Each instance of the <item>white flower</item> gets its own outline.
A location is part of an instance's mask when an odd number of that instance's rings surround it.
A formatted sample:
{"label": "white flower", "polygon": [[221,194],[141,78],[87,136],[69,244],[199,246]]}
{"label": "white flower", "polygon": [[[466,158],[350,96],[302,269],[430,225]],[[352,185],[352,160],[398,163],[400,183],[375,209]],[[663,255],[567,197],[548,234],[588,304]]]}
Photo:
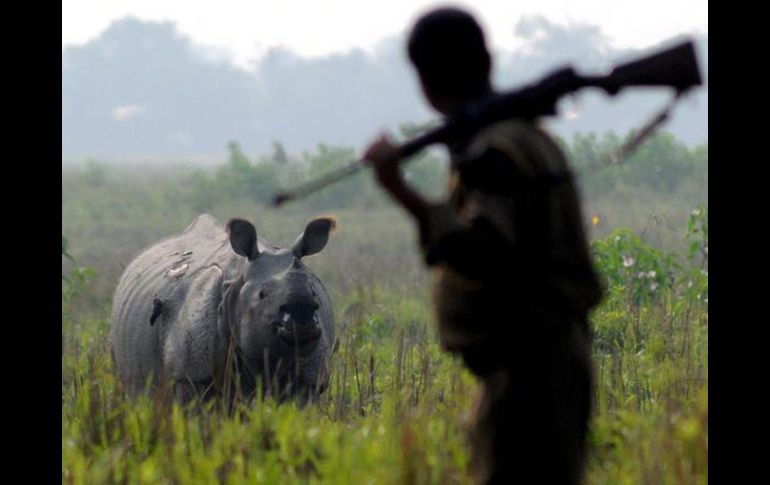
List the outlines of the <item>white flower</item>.
{"label": "white flower", "polygon": [[623,256],[623,266],[626,267],[630,267],[634,265],[635,263],[635,259],[631,257],[625,256]]}
{"label": "white flower", "polygon": [[650,290],[653,291],[655,291],[657,289],[658,285],[658,283],[654,282],[650,285]]}
{"label": "white flower", "polygon": [[700,214],[700,210],[698,209],[696,209],[691,212],[692,217],[693,216],[699,216]]}
{"label": "white flower", "polygon": [[652,270],[648,272],[647,275],[648,278],[654,278],[656,276],[656,272],[653,270]]}

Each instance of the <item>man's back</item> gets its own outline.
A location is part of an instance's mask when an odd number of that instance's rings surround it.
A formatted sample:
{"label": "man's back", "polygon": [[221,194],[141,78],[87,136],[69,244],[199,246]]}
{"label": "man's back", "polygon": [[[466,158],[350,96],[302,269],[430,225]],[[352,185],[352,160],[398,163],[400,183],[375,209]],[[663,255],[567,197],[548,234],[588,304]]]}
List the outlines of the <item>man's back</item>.
{"label": "man's back", "polygon": [[549,135],[528,122],[508,122],[489,127],[453,150],[449,203],[433,205],[421,232],[426,261],[434,267],[434,300],[442,346],[461,355],[469,369],[482,379],[482,396],[477,407],[471,436],[473,469],[479,481],[486,483],[506,483],[510,480],[537,479],[547,483],[574,483],[581,476],[592,388],[592,375],[587,314],[601,298],[601,288],[590,259],[577,192],[565,156]]}
{"label": "man's back", "polygon": [[[563,153],[548,135],[529,123],[508,122],[495,125],[483,131],[454,152],[449,206],[434,205],[432,220],[424,231],[423,246],[427,261],[435,267],[435,300],[442,342],[448,350],[482,355],[488,360],[500,353],[506,355],[526,341],[525,347],[530,347],[539,341],[568,333],[565,322],[584,319],[587,312],[599,301],[601,290],[589,256],[577,194]],[[447,210],[453,212],[456,219],[446,215]]]}

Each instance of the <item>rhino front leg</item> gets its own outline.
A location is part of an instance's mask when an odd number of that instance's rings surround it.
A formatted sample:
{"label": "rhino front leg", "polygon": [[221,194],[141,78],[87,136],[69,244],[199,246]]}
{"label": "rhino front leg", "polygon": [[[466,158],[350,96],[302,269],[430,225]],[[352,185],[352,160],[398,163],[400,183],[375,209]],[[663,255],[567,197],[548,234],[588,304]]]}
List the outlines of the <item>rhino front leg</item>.
{"label": "rhino front leg", "polygon": [[174,397],[180,404],[185,405],[192,403],[202,403],[207,401],[215,395],[214,390],[213,379],[206,379],[197,381],[187,380],[175,380],[174,385]]}

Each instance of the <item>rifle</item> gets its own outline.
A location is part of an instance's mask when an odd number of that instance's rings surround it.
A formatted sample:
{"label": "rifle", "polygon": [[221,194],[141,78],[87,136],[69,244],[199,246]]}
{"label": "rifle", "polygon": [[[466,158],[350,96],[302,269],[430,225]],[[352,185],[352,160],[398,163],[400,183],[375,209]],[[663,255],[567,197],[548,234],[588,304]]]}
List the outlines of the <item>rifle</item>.
{"label": "rifle", "polygon": [[[674,46],[636,60],[615,66],[606,74],[591,76],[580,76],[570,65],[554,71],[537,82],[519,89],[495,95],[478,102],[464,106],[441,126],[402,144],[399,148],[399,158],[403,160],[430,145],[468,136],[491,124],[508,119],[521,119],[528,120],[557,114],[556,105],[560,98],[584,88],[593,87],[603,89],[609,96],[614,96],[627,87],[664,87],[673,88],[675,92],[675,101],[691,88],[702,84],[693,41],[688,40]],[[366,166],[366,160],[359,159],[317,179],[290,190],[279,192],[274,195],[272,202],[275,207],[288,201],[311,193],[352,174]],[[618,153],[624,157],[667,118],[670,107],[657,116]]]}

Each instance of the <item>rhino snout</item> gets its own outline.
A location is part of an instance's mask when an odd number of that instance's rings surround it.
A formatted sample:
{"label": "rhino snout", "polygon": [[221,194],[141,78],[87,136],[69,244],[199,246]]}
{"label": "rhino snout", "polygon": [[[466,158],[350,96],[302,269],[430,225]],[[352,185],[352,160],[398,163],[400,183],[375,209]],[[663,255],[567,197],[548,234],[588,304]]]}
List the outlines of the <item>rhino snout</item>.
{"label": "rhino snout", "polygon": [[284,304],[279,309],[279,319],[277,323],[277,332],[279,337],[285,342],[290,345],[309,346],[318,342],[322,334],[321,322],[317,312],[319,305],[314,301],[300,301]]}

